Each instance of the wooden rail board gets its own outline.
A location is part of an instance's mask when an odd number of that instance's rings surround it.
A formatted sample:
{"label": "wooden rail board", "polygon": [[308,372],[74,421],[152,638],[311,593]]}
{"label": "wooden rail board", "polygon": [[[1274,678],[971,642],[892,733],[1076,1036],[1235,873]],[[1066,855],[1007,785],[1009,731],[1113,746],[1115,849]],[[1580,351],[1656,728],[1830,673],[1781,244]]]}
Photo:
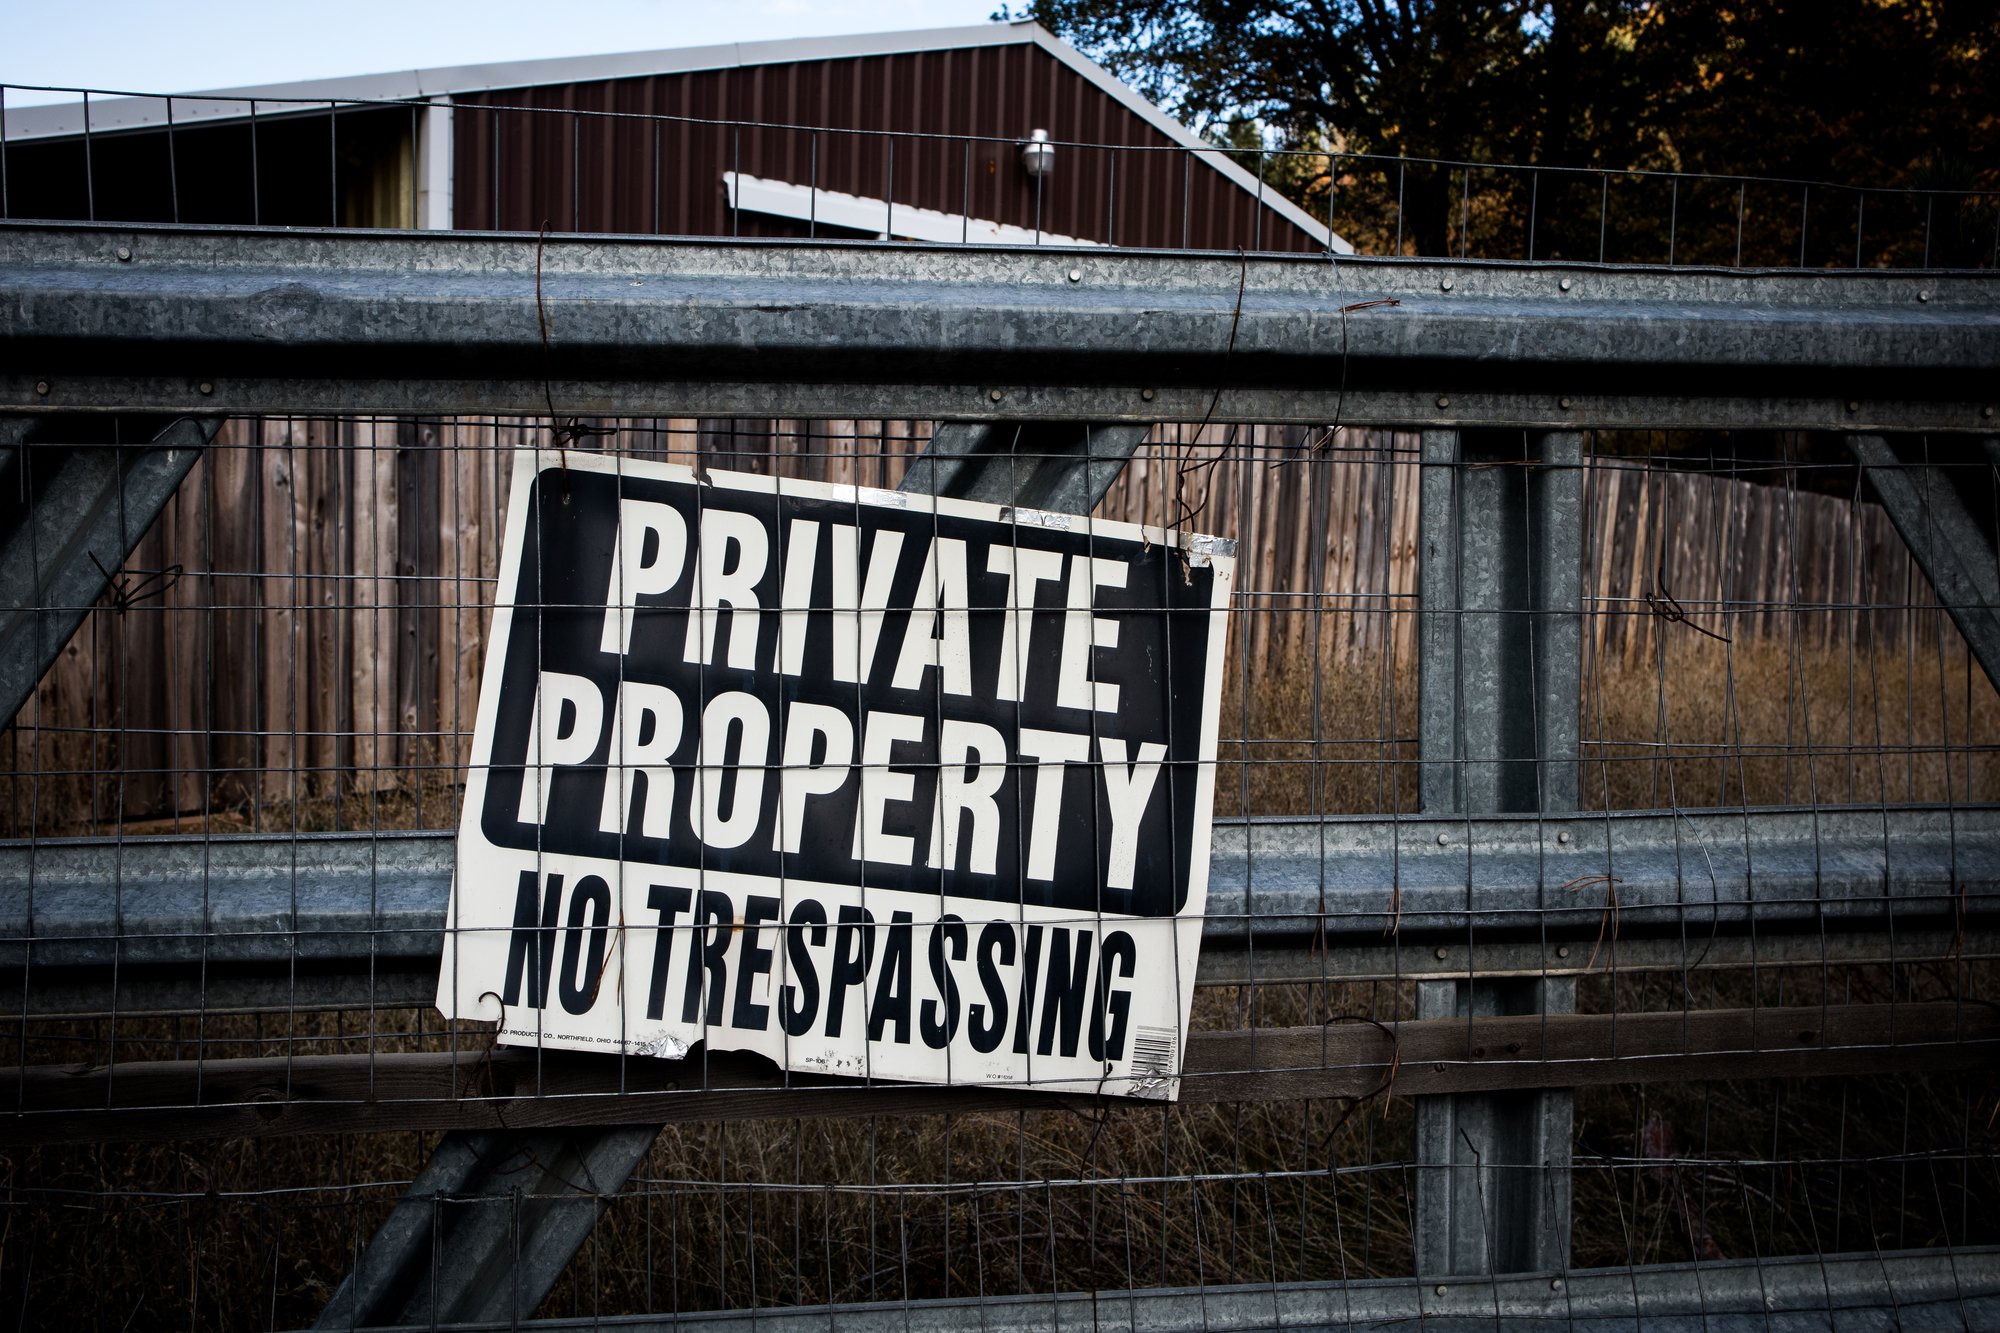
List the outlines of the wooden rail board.
{"label": "wooden rail board", "polygon": [[[20,716],[14,750],[0,748],[0,773],[31,774],[46,832],[195,831],[211,809],[286,828],[299,800],[340,796],[348,825],[373,823],[375,792],[449,789],[466,757],[504,513],[507,457],[515,447],[548,442],[545,424],[471,417],[420,421],[230,420],[130,564],[138,572],[180,566],[188,575],[135,616],[98,608]],[[1930,639],[1933,596],[1879,505],[1788,488],[1774,469],[1709,474],[1654,466],[1645,458],[1592,457],[1586,468],[1587,630],[1601,668],[1649,664],[1662,634],[1699,637],[1653,614],[1646,600],[1664,565],[1670,591],[1696,625],[1739,642],[1782,641],[1803,652],[1962,644],[1947,624]],[[1190,527],[1239,541],[1239,644],[1231,670],[1318,660],[1328,674],[1415,662],[1418,467],[1411,435],[1353,429],[1332,440],[1296,427],[1165,424],[1120,474],[1097,512],[1108,518],[1170,525],[1191,509]],[[645,420],[617,423],[603,445],[636,456],[893,488],[932,430],[927,422]]]}
{"label": "wooden rail board", "polygon": [[[1002,1086],[928,1087],[787,1075],[755,1057],[722,1053],[675,1062],[502,1048],[438,1053],[396,1053],[24,1067],[0,1072],[0,1142],[15,1144],[257,1136],[419,1129],[436,1130],[1003,1111],[1092,1103],[1092,1097]],[[1907,1074],[1991,1068],[2000,1056],[2000,1005],[1968,1001],[1623,1014],[1547,1015],[1193,1033],[1180,1101],[1201,1104],[1426,1094],[1673,1081]]]}

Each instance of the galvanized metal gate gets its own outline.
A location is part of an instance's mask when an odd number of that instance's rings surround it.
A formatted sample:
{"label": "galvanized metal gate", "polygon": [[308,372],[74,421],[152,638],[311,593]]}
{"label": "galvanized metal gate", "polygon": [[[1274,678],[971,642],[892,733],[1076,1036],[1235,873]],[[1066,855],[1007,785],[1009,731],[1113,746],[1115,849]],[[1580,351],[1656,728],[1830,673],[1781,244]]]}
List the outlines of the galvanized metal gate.
{"label": "galvanized metal gate", "polygon": [[[1589,478],[1613,432],[1813,431],[1840,435],[1970,652],[1965,697],[2000,679],[1996,506],[2000,291],[1991,273],[1806,272],[856,245],[785,245],[14,223],[0,225],[0,399],[8,423],[0,703],[16,714],[90,609],[144,596],[125,562],[226,417],[538,417],[568,447],[591,448],[590,418],[895,418],[944,422],[900,479],[903,488],[1089,514],[1167,422],[1201,423],[1160,475],[1165,516],[1196,518],[1188,481],[1231,451],[1205,442],[1229,423],[1296,424],[1324,432],[1267,465],[1309,465],[1356,424],[1413,438],[1417,495],[1416,807],[1370,816],[1261,812],[1246,721],[1238,812],[1218,825],[1200,981],[1239,994],[1239,1023],[1193,1035],[1184,1101],[1237,1108],[1414,1097],[1411,1277],[1210,1282],[1167,1291],[1059,1281],[1053,1290],[746,1312],[827,1326],[1233,1328],[1420,1320],[1434,1327],[1977,1327],[2000,1319],[2000,1255],[1985,1224],[1953,1223],[1951,1248],[1739,1255],[1599,1270],[1573,1268],[1573,1088],[1712,1080],[1964,1075],[1987,1089],[2000,1036],[1991,968],[2000,885],[2000,813],[1972,724],[1945,747],[1965,778],[1941,800],[1822,801],[1810,780],[1795,804],[1617,809],[1586,781],[1592,617],[1613,613],[1586,580]],[[5,980],[24,1058],[0,1076],[0,1136],[15,1144],[440,1130],[445,1136],[330,1298],[320,1325],[513,1324],[531,1319],[668,1125],[1068,1109],[1103,1120],[1091,1100],[1023,1090],[913,1088],[806,1078],[713,1053],[681,1065],[487,1048],[471,1033],[379,1051],[375,1015],[426,1003],[437,959],[453,842],[420,815],[416,828],[265,835],[51,838],[35,827],[0,848]],[[195,1039],[194,1057],[45,1065],[28,1057],[38,1020],[231,1012],[361,1014],[367,1052],[229,1058]],[[1383,1006],[1299,1025],[1260,1019],[1263,987],[1380,984]],[[1614,964],[1669,979],[1667,1002],[1578,1004]],[[1719,638],[1662,564],[1641,614]],[[1991,1130],[1972,1126],[1945,1162],[1965,1200],[1991,1176]],[[662,1292],[636,1323],[735,1323]],[[1759,972],[1821,977],[1802,1004],[1763,991]],[[1887,992],[1842,998],[1830,976],[1881,968]],[[1680,1171],[1684,1155],[1659,1142],[1633,1170]],[[1316,708],[1306,771],[1333,764]],[[1286,1170],[1244,1168],[1230,1186],[1288,1179]]]}

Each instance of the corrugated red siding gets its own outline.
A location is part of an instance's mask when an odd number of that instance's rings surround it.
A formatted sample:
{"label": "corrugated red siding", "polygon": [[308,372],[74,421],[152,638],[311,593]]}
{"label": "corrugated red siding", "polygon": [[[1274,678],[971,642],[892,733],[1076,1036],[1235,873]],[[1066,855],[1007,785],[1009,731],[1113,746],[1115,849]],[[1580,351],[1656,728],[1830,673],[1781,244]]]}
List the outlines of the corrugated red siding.
{"label": "corrugated red siding", "polygon": [[[806,226],[747,212],[733,219],[723,192],[722,173],[732,171],[1032,228],[1063,235],[1130,246],[1310,251],[1323,244],[1169,139],[1036,46],[1019,44],[849,59],[803,62],[490,92],[455,99],[455,223],[459,228],[711,235],[803,236]],[[1064,143],[1040,189],[1020,166],[1018,143],[1037,127]],[[690,122],[720,120],[757,122],[740,128]],[[972,140],[922,138],[927,134],[967,136]]]}

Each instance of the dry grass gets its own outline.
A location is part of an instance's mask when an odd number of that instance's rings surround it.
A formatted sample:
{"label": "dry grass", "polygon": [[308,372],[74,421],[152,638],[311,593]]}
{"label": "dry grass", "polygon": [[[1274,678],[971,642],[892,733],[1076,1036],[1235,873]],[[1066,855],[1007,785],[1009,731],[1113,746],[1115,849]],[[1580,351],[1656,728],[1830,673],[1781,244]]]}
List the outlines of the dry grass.
{"label": "dry grass", "polygon": [[[209,793],[177,813],[126,818],[122,790],[133,779],[121,772],[118,732],[36,734],[32,728],[17,726],[0,735],[0,836],[15,838],[263,833],[350,832],[456,828],[464,772],[443,759],[438,746],[426,745],[424,755],[408,766],[362,776],[348,771],[205,770],[200,783],[191,772],[177,776],[179,786]],[[157,786],[160,775],[146,775]]]}
{"label": "dry grass", "polygon": [[[1805,649],[1766,639],[1728,645],[1681,626],[1636,654],[1589,654],[1580,688],[1583,745],[1579,792],[1585,809],[1810,804],[2000,801],[2000,698],[1953,634],[1926,650],[1908,646],[1868,653]],[[1246,698],[1244,664],[1232,657],[1227,668],[1219,726],[1216,813],[1220,816],[1414,812],[1418,807],[1416,663],[1375,657],[1350,659],[1334,647],[1344,629],[1330,616],[1321,653],[1299,643],[1256,669]],[[455,828],[462,774],[434,744],[409,766],[375,774],[212,771],[209,801],[175,815],[123,820],[117,732],[37,734],[19,726],[0,735],[0,817],[7,837]]]}
{"label": "dry grass", "polygon": [[[1580,802],[1591,809],[1850,803],[1981,802],[2000,800],[2000,697],[1961,648],[1863,654],[1801,650],[1766,640],[1727,645],[1689,631],[1641,656],[1592,656],[1581,685],[1582,740]],[[1226,682],[1216,809],[1220,816],[1413,812],[1418,808],[1417,677],[1414,665],[1377,659],[1345,664],[1328,648],[1316,673],[1311,653],[1297,650],[1257,673],[1247,701],[1236,668]]]}
{"label": "dry grass", "polygon": [[[611,1313],[1408,1274],[1411,1268],[1413,1105],[1394,1096],[1360,1107],[1329,1101],[869,1119],[714,1123],[667,1130],[544,1311]],[[1718,1083],[1585,1090],[1577,1099],[1575,1262],[1592,1265],[1995,1241],[2000,1228],[1975,1202],[1993,1191],[2000,1075],[1950,1078]],[[169,1145],[113,1145],[0,1153],[0,1305],[44,1323],[58,1311],[82,1324],[232,1326],[308,1323],[429,1151],[431,1135],[396,1134]],[[1691,996],[1678,976],[1597,975],[1581,987],[1585,1009],[1991,995],[1993,976],[1933,967],[1801,968],[1705,975]],[[438,1046],[435,1018],[384,1012],[374,1032],[324,1016],[209,1020],[206,1033],[152,1019],[121,1022],[121,1058]],[[1410,987],[1336,983],[1202,990],[1194,1018],[1200,1029],[1304,1025],[1344,1014],[1408,1015]],[[42,1037],[45,1057],[102,1058],[101,1025]]]}
{"label": "dry grass", "polygon": [[[1405,1274],[1411,1270],[1412,1105],[1395,1097],[1362,1107],[1325,1102],[699,1125],[667,1131],[543,1312],[584,1314]],[[1577,1098],[1575,1261],[1585,1265],[1995,1241],[2000,1227],[1978,1203],[1993,1194],[2000,1077],[1671,1085],[1587,1090]],[[0,1153],[0,1304],[31,1324],[239,1327],[309,1323],[430,1149],[430,1135],[393,1135],[49,1149]],[[1647,658],[1593,660],[1584,683],[1584,800],[1589,807],[2000,799],[2000,702],[1962,653],[1801,654],[1772,643],[1721,644],[1689,632]],[[1302,651],[1224,698],[1218,813],[1366,813],[1416,808],[1416,673],[1378,659],[1319,674]],[[451,1040],[426,1013],[362,1014],[38,1024],[2,1033],[37,1062],[435,1048]],[[1597,975],[1579,987],[1587,1011],[1993,995],[1989,970],[1935,964],[1888,969],[1810,967],[1682,976]],[[179,829],[450,827],[456,791],[433,774],[373,794],[344,790],[237,804]],[[1194,1021],[1201,1028],[1304,1025],[1348,1014],[1409,1015],[1409,986],[1337,984],[1201,991]],[[35,826],[45,833],[82,831],[89,820],[54,820],[49,783],[93,778],[45,778]]]}
{"label": "dry grass", "polygon": [[1874,652],[1809,651],[1767,640],[1728,645],[1690,632],[1671,638],[1645,657],[1598,659],[1585,680],[1583,802],[1596,808],[1662,808],[1674,806],[2000,801],[2000,697],[1955,639],[1942,648]]}

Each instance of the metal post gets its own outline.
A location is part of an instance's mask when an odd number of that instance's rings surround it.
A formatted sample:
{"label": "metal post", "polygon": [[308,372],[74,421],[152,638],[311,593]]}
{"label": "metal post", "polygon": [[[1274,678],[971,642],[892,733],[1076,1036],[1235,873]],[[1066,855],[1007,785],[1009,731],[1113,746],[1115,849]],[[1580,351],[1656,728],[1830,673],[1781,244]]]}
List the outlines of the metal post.
{"label": "metal post", "polygon": [[[1422,810],[1431,815],[1569,811],[1576,807],[1581,674],[1582,435],[1428,431],[1423,434],[1420,585],[1420,750]],[[1418,1098],[1416,1268],[1424,1276],[1562,1270],[1569,1260],[1571,1093],[1551,1091]],[[1477,952],[1471,952],[1466,980],[1427,981],[1418,986],[1419,1018],[1571,1012],[1575,999],[1573,979],[1479,979]]]}

